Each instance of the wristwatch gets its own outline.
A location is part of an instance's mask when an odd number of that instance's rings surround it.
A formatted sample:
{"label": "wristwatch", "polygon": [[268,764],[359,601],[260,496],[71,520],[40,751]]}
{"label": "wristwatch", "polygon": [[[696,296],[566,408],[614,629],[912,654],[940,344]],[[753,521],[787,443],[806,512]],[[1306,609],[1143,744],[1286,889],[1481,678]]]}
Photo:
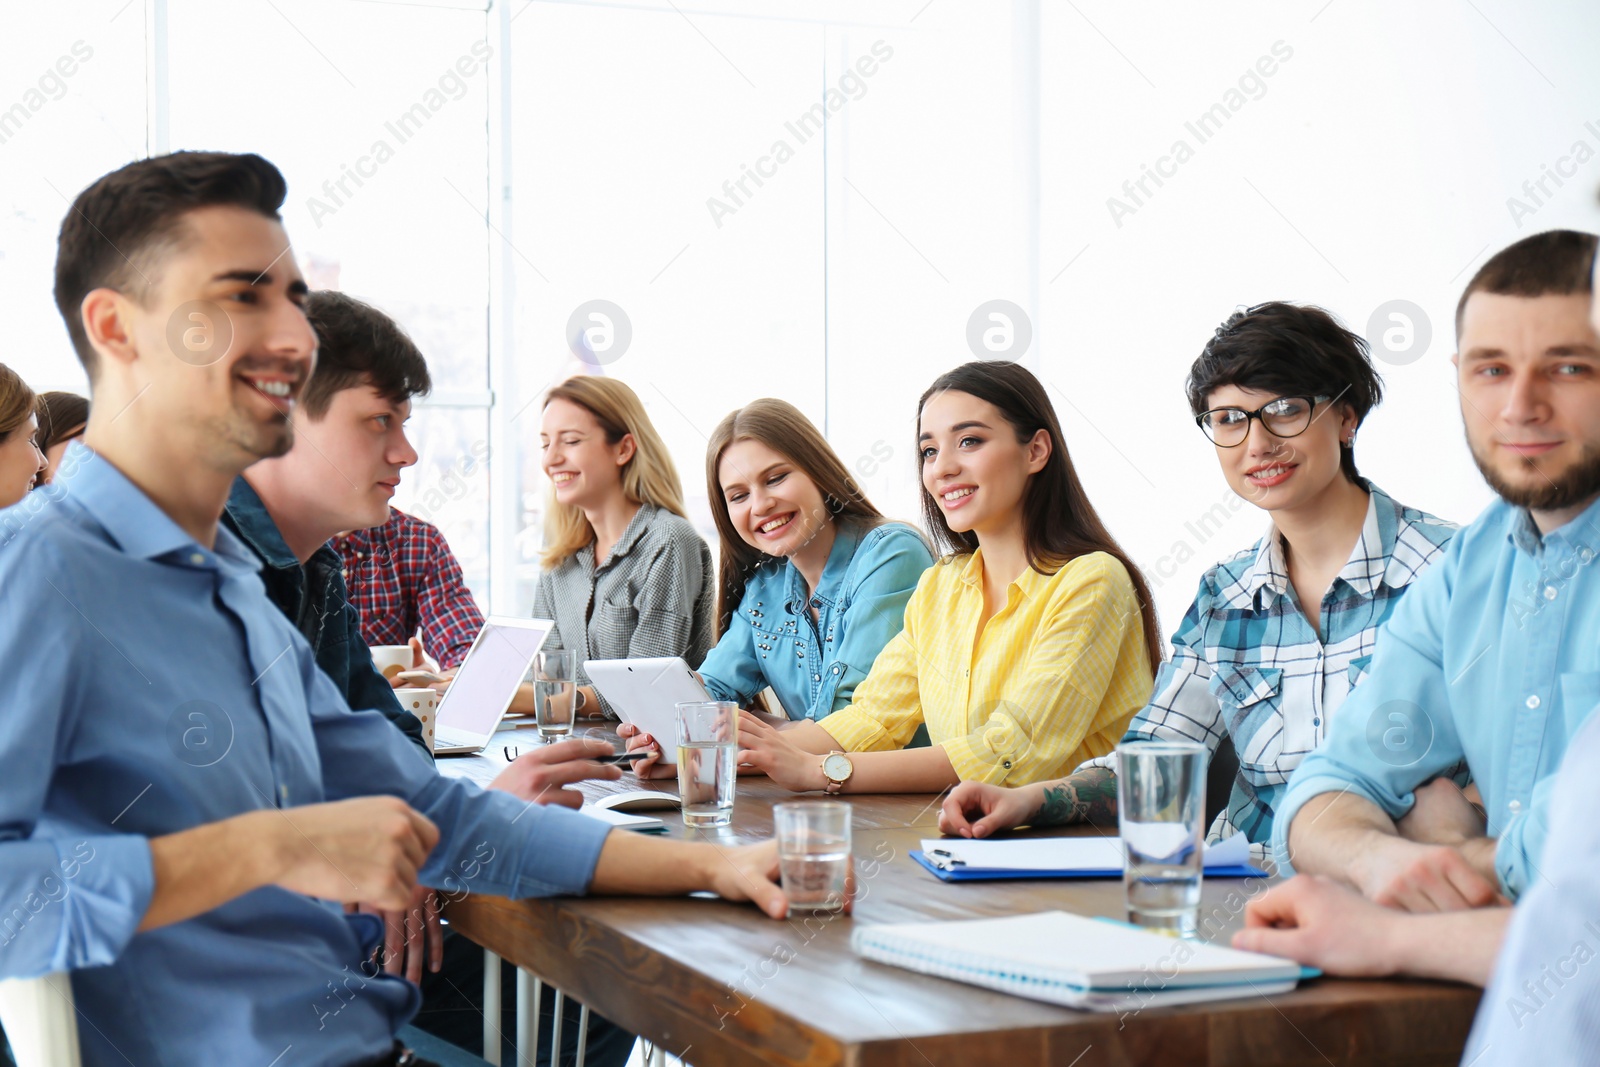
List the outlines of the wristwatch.
{"label": "wristwatch", "polygon": [[848,755],[840,751],[835,751],[822,758],[821,769],[825,779],[825,792],[830,795],[836,795],[840,793],[844,784],[853,775],[853,764]]}

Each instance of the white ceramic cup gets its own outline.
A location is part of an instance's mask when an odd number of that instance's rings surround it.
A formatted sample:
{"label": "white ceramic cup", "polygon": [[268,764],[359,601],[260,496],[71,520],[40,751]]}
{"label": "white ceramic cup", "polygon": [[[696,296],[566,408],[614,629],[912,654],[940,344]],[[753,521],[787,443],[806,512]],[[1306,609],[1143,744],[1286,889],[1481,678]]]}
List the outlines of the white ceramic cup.
{"label": "white ceramic cup", "polygon": [[423,687],[402,687],[394,691],[403,708],[416,716],[422,724],[423,734],[427,749],[432,754],[435,750],[436,712],[440,696],[434,689]]}
{"label": "white ceramic cup", "polygon": [[375,667],[385,679],[392,682],[394,675],[402,671],[413,669],[413,653],[410,645],[381,645],[369,647]]}

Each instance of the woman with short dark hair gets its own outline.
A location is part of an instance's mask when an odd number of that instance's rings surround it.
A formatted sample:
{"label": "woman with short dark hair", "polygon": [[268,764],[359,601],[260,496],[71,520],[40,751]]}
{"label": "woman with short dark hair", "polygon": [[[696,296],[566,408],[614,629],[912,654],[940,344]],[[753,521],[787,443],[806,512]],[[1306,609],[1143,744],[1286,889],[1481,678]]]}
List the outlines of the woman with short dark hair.
{"label": "woman with short dark hair", "polygon": [[[1354,450],[1357,429],[1382,396],[1382,384],[1369,359],[1367,343],[1320,308],[1272,301],[1235,313],[1215,331],[1191,369],[1186,389],[1191,408],[1234,493],[1270,514],[1272,527],[1255,545],[1215,565],[1203,576],[1196,599],[1172,639],[1172,658],[1162,666],[1152,698],[1132,721],[1124,740],[1200,741],[1213,754],[1230,738],[1240,761],[1229,802],[1210,827],[1209,840],[1246,833],[1256,862],[1266,862],[1275,808],[1295,767],[1326,738],[1329,720],[1367,669],[1381,627],[1406,589],[1444,550],[1455,526],[1398,503],[1357,473]],[[973,838],[1011,827],[1088,821],[1116,826],[1117,796],[1113,754],[1085,761],[1068,778],[1011,790],[969,782],[954,790],[941,811],[941,828]]]}

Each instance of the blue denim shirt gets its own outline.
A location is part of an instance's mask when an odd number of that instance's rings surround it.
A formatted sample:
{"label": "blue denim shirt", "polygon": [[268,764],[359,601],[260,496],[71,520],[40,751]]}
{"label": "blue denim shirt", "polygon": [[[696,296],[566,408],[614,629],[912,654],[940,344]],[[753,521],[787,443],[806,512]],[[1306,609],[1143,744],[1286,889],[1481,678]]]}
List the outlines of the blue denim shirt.
{"label": "blue denim shirt", "polygon": [[387,681],[380,675],[362,638],[358,613],[349,601],[339,554],[329,545],[320,546],[303,567],[287,545],[261,498],[242,476],[236,478],[221,522],[246,544],[262,562],[261,577],[269,598],[294,624],[312,648],[318,666],[330,677],[350,707],[378,710],[423,751],[427,751],[421,722],[401,705]]}
{"label": "blue denim shirt", "polygon": [[109,462],[74,442],[46,505],[0,511],[8,538],[0,549],[0,654],[10,673],[0,699],[0,979],[71,970],[85,1067],[136,1064],[297,1064],[342,1067],[384,1052],[421,999],[415,985],[362,968],[383,933],[379,920],[275,886],[262,887],[186,921],[138,933],[155,888],[149,839],[241,815],[369,795],[396,795],[434,822],[442,835],[418,875],[429,886],[515,897],[584,891],[609,827],[565,809],[522,802],[437,773],[381,714],[349,709],[292,623],[264,596],[257,558],[224,527],[212,547],[198,544]]}
{"label": "blue denim shirt", "polygon": [[903,628],[905,605],[933,558],[925,542],[913,528],[901,523],[888,523],[866,530],[854,524],[841,524],[817,588],[809,597],[819,616],[812,622],[804,581],[796,567],[782,558],[763,561],[749,578],[740,606],[699,670],[708,691],[716,699],[746,701],[771,685],[791,719],[820,719],[849,704],[857,684],[865,678],[882,648]]}
{"label": "blue denim shirt", "polygon": [[1497,838],[1495,864],[1504,893],[1515,899],[1537,878],[1548,825],[1550,790],[1568,744],[1600,702],[1600,502],[1541,538],[1527,511],[1500,500],[1454,537],[1445,554],[1403,596],[1378,639],[1369,674],[1333,717],[1329,736],[1296,768],[1273,826],[1272,842],[1280,874],[1293,870],[1287,835],[1297,812],[1313,795],[1344,791],[1371,801],[1396,820],[1411,810],[1415,789],[1465,760],[1486,804],[1488,836]]}

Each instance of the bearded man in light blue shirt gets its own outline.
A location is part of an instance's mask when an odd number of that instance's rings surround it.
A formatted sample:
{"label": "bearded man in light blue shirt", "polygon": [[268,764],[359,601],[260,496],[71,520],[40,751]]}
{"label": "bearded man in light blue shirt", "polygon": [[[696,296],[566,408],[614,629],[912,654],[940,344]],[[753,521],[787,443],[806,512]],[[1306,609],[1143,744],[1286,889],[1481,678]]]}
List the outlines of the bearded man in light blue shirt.
{"label": "bearded man in light blue shirt", "polygon": [[382,938],[377,918],[343,912],[347,902],[404,910],[416,885],[517,897],[588,892],[715,893],[785,913],[771,843],[742,849],[644,839],[563,809],[532,805],[440,775],[379,712],[349,709],[291,621],[265,597],[256,557],[218,522],[234,480],[251,463],[289,450],[296,402],[314,368],[316,339],[300,307],[307,291],[277,213],[287,191],[279,171],[257,155],[180,153],[137,162],[97,181],[72,204],[61,229],[55,296],[94,391],[90,424],[47,497],[0,512],[0,654],[13,674],[0,699],[0,902],[0,979],[71,970],[84,1064],[273,1062],[354,1067],[405,1062],[394,1035],[419,1004],[415,985],[362,967]]}
{"label": "bearded man in light blue shirt", "polygon": [[[1554,775],[1570,740],[1600,701],[1600,529],[1600,343],[1589,317],[1594,235],[1553,230],[1521,240],[1491,258],[1468,284],[1457,311],[1458,383],[1468,444],[1484,477],[1501,498],[1453,540],[1443,559],[1413,587],[1384,628],[1368,677],[1334,719],[1330,740],[1297,768],[1275,825],[1274,850],[1280,870],[1326,874],[1381,902],[1414,911],[1446,911],[1517,898],[1538,878]],[[1464,760],[1484,799],[1481,815],[1444,776]]]}

